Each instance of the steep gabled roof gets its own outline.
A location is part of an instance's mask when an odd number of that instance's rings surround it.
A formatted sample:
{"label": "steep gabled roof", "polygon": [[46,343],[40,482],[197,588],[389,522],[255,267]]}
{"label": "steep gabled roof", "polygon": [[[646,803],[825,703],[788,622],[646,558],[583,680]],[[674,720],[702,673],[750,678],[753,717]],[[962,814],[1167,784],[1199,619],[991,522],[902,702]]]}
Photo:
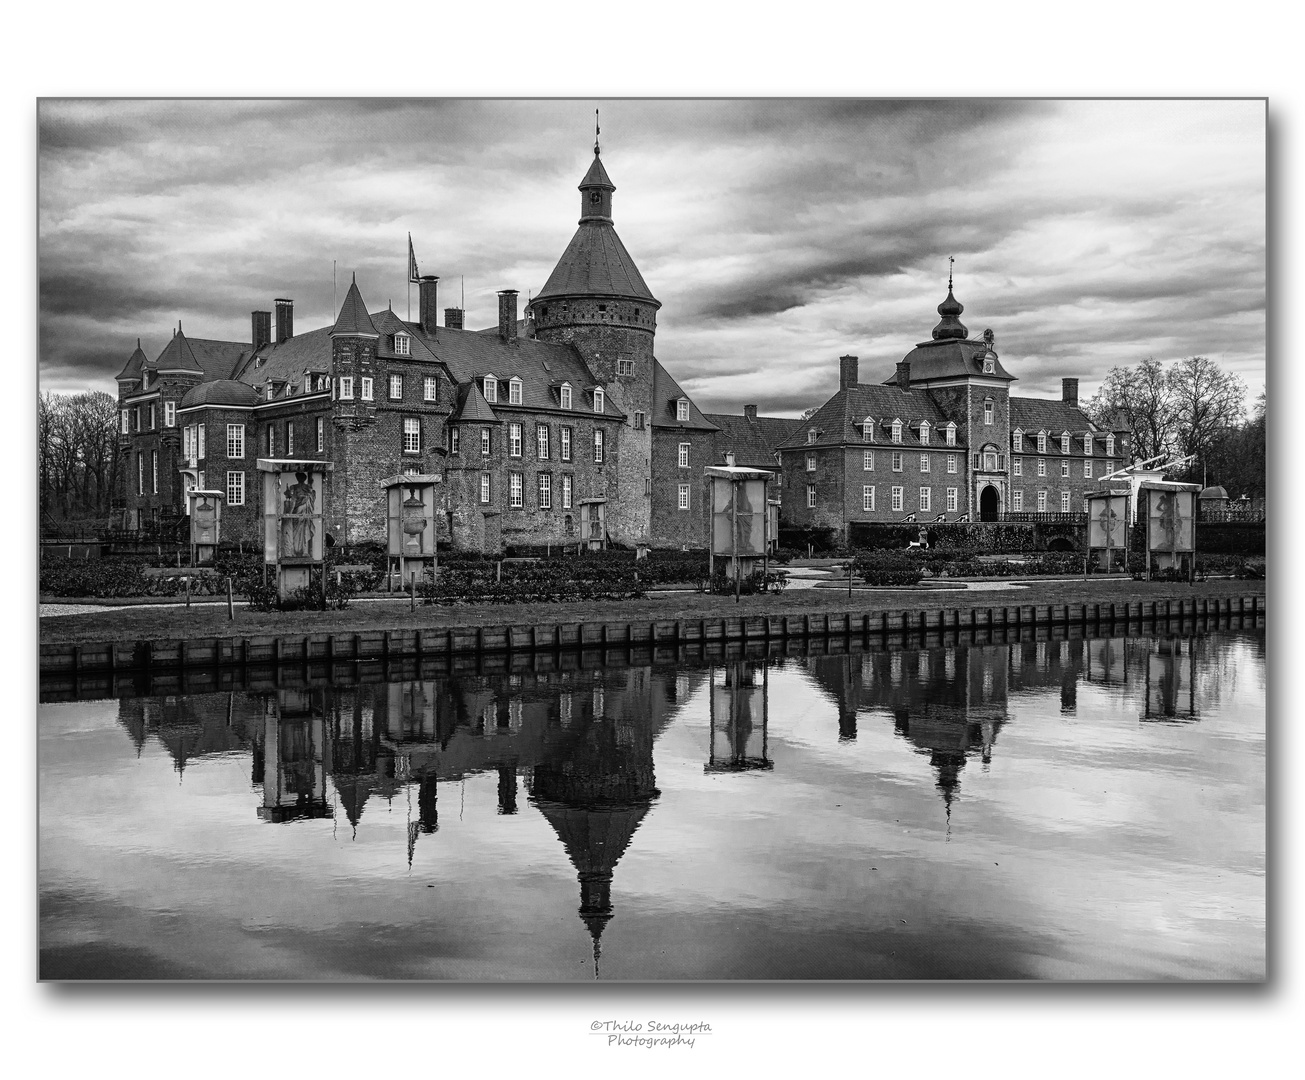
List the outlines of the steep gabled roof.
{"label": "steep gabled roof", "polygon": [[[652,401],[650,421],[653,427],[706,430],[716,430],[716,425],[709,420],[669,374],[659,361],[654,360]],[[678,421],[676,404],[681,397],[689,401],[689,421]]]}
{"label": "steep gabled roof", "polygon": [[1053,399],[1042,399],[1011,396],[1009,400],[1011,429],[1021,428],[1025,433],[1035,434],[1044,429],[1052,436],[1058,437],[1065,431],[1079,435],[1094,428],[1087,416],[1078,408]]}
{"label": "steep gabled roof", "polygon": [[[948,420],[929,393],[923,390],[903,391],[896,385],[858,385],[839,390],[809,419],[802,422],[781,447],[785,449],[798,449],[810,445],[820,446],[837,445],[848,442],[863,443],[861,424],[867,416],[875,418],[877,425],[875,446],[891,445],[883,433],[885,422],[900,418],[905,426],[927,420],[934,429],[944,427]],[[815,443],[808,443],[807,434],[812,428],[820,432]],[[958,428],[957,445],[963,445],[963,428]],[[918,440],[903,445],[918,446]]]}
{"label": "steep gabled roof", "polygon": [[474,381],[461,385],[458,389],[457,403],[453,413],[449,418],[450,422],[501,422],[482,394],[479,385]]}
{"label": "steep gabled roof", "polygon": [[735,465],[754,468],[778,468],[776,452],[802,424],[801,420],[795,419],[725,414],[704,414],[706,419],[721,431],[717,441],[718,457],[722,459],[725,452],[731,451],[735,454]]}
{"label": "steep gabled roof", "polygon": [[368,313],[355,279],[351,284],[331,332],[333,334],[347,335],[351,334],[360,335],[379,336],[377,331]]}

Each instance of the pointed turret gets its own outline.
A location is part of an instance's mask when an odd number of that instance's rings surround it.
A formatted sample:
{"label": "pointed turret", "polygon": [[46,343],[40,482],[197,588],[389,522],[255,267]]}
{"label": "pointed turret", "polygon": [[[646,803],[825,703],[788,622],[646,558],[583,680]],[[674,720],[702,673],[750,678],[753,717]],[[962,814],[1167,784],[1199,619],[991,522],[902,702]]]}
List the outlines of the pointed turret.
{"label": "pointed turret", "polygon": [[379,333],[372,322],[354,277],[331,331],[331,336],[358,336],[379,337]]}
{"label": "pointed turret", "polygon": [[138,337],[136,347],[121,371],[116,378],[120,382],[141,381],[143,367],[149,362],[141,346],[140,338]]}
{"label": "pointed turret", "polygon": [[159,372],[171,372],[203,376],[204,372],[183,331],[179,327],[153,366]]}

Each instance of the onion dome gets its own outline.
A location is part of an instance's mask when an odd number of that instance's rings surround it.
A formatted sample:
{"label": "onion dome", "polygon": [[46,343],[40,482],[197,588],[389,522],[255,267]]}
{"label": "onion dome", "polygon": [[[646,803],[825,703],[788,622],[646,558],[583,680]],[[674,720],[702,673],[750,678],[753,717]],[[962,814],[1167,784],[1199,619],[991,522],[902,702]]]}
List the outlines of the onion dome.
{"label": "onion dome", "polygon": [[963,305],[955,299],[950,280],[947,298],[938,305],[937,311],[942,318],[932,331],[933,340],[958,339],[968,339],[968,330],[960,321],[959,317],[963,310]]}

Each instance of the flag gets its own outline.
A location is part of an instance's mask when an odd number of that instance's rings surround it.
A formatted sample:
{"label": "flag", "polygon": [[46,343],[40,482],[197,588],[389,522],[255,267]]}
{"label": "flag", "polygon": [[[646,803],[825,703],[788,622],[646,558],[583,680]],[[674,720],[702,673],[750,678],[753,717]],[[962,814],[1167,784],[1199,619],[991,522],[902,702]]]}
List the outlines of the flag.
{"label": "flag", "polygon": [[411,238],[411,234],[409,232],[408,241],[408,278],[409,282],[419,282],[419,277],[415,254]]}

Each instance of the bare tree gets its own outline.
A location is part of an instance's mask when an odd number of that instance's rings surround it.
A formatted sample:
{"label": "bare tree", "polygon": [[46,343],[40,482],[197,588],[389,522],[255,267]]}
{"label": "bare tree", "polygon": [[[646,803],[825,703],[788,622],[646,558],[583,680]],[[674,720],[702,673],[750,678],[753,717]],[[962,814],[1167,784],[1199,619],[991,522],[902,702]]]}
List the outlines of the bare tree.
{"label": "bare tree", "polygon": [[1171,452],[1176,448],[1176,421],[1174,389],[1162,364],[1153,357],[1149,357],[1133,368],[1114,367],[1108,373],[1100,389],[1087,403],[1086,410],[1091,419],[1102,429],[1113,429],[1125,422],[1133,432],[1133,456],[1140,460]]}
{"label": "bare tree", "polygon": [[115,473],[118,466],[117,403],[112,397],[99,391],[67,396],[47,393],[38,397],[38,445],[40,514],[43,528],[57,527],[60,522],[76,521],[89,523],[104,518],[111,508]]}
{"label": "bare tree", "polygon": [[1191,476],[1207,480],[1207,457],[1214,442],[1243,425],[1245,420],[1244,405],[1246,388],[1239,376],[1225,371],[1215,362],[1205,357],[1191,357],[1176,362],[1166,374],[1173,408],[1176,450],[1183,455],[1195,455],[1197,460],[1191,470]]}

